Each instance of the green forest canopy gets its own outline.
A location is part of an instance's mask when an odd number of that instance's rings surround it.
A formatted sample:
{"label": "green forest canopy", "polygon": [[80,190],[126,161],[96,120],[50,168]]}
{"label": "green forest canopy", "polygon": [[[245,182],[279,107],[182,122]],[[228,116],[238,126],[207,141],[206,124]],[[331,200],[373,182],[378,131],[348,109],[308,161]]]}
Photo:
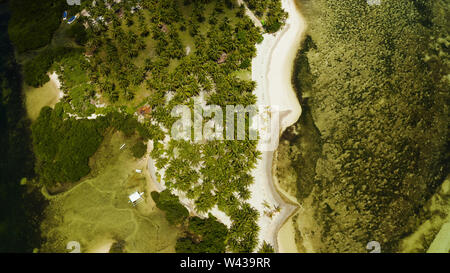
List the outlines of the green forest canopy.
{"label": "green forest canopy", "polygon": [[9,36],[17,51],[20,53],[33,49],[37,49],[46,45],[51,41],[53,33],[59,27],[66,2],[61,0],[14,0],[9,2],[11,13],[12,15],[9,24],[8,30]]}
{"label": "green forest canopy", "polygon": [[153,191],[151,194],[152,199],[155,201],[157,207],[162,210],[166,213],[166,217],[170,224],[177,225],[183,223],[185,219],[189,216],[188,210],[179,202],[179,198],[175,195],[173,195],[169,190],[165,190],[160,193]]}
{"label": "green forest canopy", "polygon": [[53,111],[50,107],[44,107],[35,123],[32,126],[34,151],[37,159],[36,166],[36,171],[39,175],[40,181],[47,186],[54,186],[56,183],[73,182],[77,181],[90,172],[89,164],[89,159],[97,150],[103,139],[103,134],[107,124],[100,121],[104,119],[94,120],[89,120],[85,119],[77,120],[73,118],[63,120],[61,105],[59,103]]}
{"label": "green forest canopy", "polygon": [[176,248],[176,252],[181,253],[224,253],[226,249],[226,243],[228,232],[228,230],[226,226],[218,221],[213,215],[209,214],[209,217],[204,219],[197,217],[190,217],[187,232],[187,236],[177,240]]}
{"label": "green forest canopy", "polygon": [[[185,158],[194,151],[197,156],[186,159],[193,165],[187,165],[174,157],[174,153],[161,146],[164,135],[161,126],[170,128],[172,121],[169,114],[172,106],[181,103],[188,104],[204,89],[208,94],[208,103],[223,105],[230,104],[248,105],[256,102],[256,97],[252,93],[256,83],[236,77],[236,71],[249,72],[252,59],[256,53],[255,44],[262,39],[261,31],[230,1],[195,1],[147,0],[140,1],[140,9],[131,14],[131,7],[138,1],[130,0],[111,4],[109,9],[104,1],[97,1],[97,6],[83,5],[90,14],[90,18],[81,16],[67,33],[85,50],[71,49],[52,45],[24,64],[25,81],[32,86],[40,86],[48,80],[47,73],[51,67],[57,70],[65,95],[55,109],[44,108],[33,127],[33,145],[37,160],[36,171],[43,185],[52,186],[58,183],[74,182],[89,173],[89,158],[97,149],[106,129],[111,127],[124,131],[125,135],[133,134],[136,129],[144,140],[153,138],[155,146],[153,154],[158,167],[167,167],[167,185],[173,189],[184,190],[195,203],[197,211],[205,212],[216,205],[235,221],[230,231],[228,243],[231,251],[248,252],[256,248],[258,228],[256,221],[259,214],[244,201],[250,198],[249,186],[254,182],[250,172],[255,165],[259,154],[256,150],[256,141],[228,142],[212,142],[202,146],[192,143],[173,143]],[[173,223],[184,220],[185,211],[169,199],[161,205],[169,211],[167,215]],[[148,103],[152,113],[141,124],[132,116],[138,107]],[[14,36],[19,24],[37,24],[32,20],[19,20],[20,11],[16,7],[16,19],[11,21],[10,30]],[[21,50],[37,49],[38,45],[28,45],[25,36],[18,35],[15,39]],[[264,16],[272,17],[278,30],[284,19],[282,13],[270,14],[270,4]],[[68,113],[83,117],[100,112],[108,116],[91,120],[69,118]],[[59,24],[62,11],[51,5],[55,20],[48,18],[47,24]],[[39,42],[43,46],[49,43],[55,28],[50,27],[42,35],[49,38]],[[167,90],[174,90],[175,96],[169,104],[163,104]],[[94,101],[100,96],[109,104],[104,108],[96,108]],[[141,156],[144,146],[134,146],[136,156]],[[205,166],[199,171],[192,170],[203,161]],[[187,54],[185,48],[187,42],[191,45],[191,53]],[[272,4],[279,8],[281,2],[273,0]],[[22,18],[30,17],[31,13],[23,12]],[[88,26],[85,33],[81,31],[83,23]],[[265,17],[266,27],[271,25],[270,20]],[[204,178],[204,185],[197,184],[200,178]],[[117,111],[130,114],[124,118]],[[210,155],[217,155],[218,159],[214,161]],[[218,63],[225,53],[225,61]],[[21,0],[20,4],[25,6],[26,0]],[[98,19],[101,15],[104,21]]]}
{"label": "green forest canopy", "polygon": [[[89,162],[89,158],[96,152],[104,137],[107,128],[113,128],[122,132],[129,137],[137,131],[145,142],[151,135],[148,129],[136,121],[134,117],[116,112],[112,112],[105,116],[101,116],[96,119],[83,119],[69,118],[64,115],[62,104],[58,103],[53,111],[50,107],[44,107],[41,111],[39,116],[32,126],[33,148],[37,160],[35,168],[41,182],[47,186],[54,186],[58,183],[75,182],[90,173]],[[142,149],[137,152],[142,153]]]}

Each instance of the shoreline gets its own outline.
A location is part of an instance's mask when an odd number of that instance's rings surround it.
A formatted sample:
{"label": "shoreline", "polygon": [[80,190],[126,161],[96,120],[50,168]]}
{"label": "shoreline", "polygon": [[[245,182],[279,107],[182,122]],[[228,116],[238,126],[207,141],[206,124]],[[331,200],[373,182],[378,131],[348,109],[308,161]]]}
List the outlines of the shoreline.
{"label": "shoreline", "polygon": [[62,86],[61,82],[58,75],[55,70],[52,74],[49,74],[50,81],[55,85],[59,92],[59,99],[58,101],[63,98],[65,94],[64,93],[61,88]]}
{"label": "shoreline", "polygon": [[23,83],[22,92],[24,94],[25,98],[24,102],[28,117],[33,121],[38,117],[41,109],[46,106],[54,107],[59,101],[63,98],[64,94],[61,89],[61,83],[58,75],[56,72],[48,73],[47,74],[50,80],[39,87],[28,86],[25,82]]}
{"label": "shoreline", "polygon": [[58,89],[61,89],[61,83],[59,79],[59,75],[54,71],[54,72],[50,74],[50,72],[48,75],[51,81],[55,84]]}
{"label": "shoreline", "polygon": [[[282,0],[282,7],[289,15],[283,28],[274,35],[265,33],[263,42],[257,46],[257,55],[252,61],[252,78],[257,84],[256,93],[258,105],[278,106],[281,112],[286,110],[287,114],[281,118],[280,132],[273,132],[271,137],[278,140],[285,129],[295,123],[301,115],[301,107],[291,81],[294,61],[306,28],[306,23],[293,0]],[[262,214],[258,222],[260,227],[259,242],[267,241],[272,244],[276,252],[297,252],[278,242],[279,232],[299,207],[288,201],[292,198],[285,197],[278,187],[274,180],[272,170],[275,151],[263,153],[254,172],[255,182],[251,187],[252,195],[250,202],[260,213],[264,210],[260,205],[261,201],[269,201],[270,205],[282,207],[280,212],[276,216],[269,218]]]}
{"label": "shoreline", "polygon": [[[261,159],[257,160],[257,165],[251,172],[256,181],[249,188],[252,197],[247,202],[261,214],[257,222],[260,229],[258,235],[258,245],[255,251],[261,246],[264,241],[271,244],[277,252],[285,252],[285,246],[279,246],[278,239],[280,229],[284,226],[298,209],[298,205],[288,201],[292,198],[283,196],[273,178],[272,170],[275,150],[278,145],[278,139],[286,128],[295,123],[301,115],[301,107],[291,81],[293,70],[293,64],[303,35],[306,28],[303,17],[301,17],[294,0],[282,0],[282,7],[289,15],[283,28],[275,34],[264,34],[262,43],[256,45],[257,54],[252,60],[252,80],[256,82],[255,94],[257,99],[257,106],[278,106],[280,110],[288,113],[281,118],[281,127],[279,132],[272,132],[272,138],[277,140],[273,151],[262,152]],[[164,173],[162,173],[159,182],[156,173],[157,169],[150,155],[147,160],[147,169],[157,191],[165,190],[164,179]],[[228,216],[214,207],[210,212],[229,228],[231,224]],[[180,198],[180,202],[194,215],[203,216],[196,213],[191,203],[184,195],[177,192],[176,195]],[[247,7],[245,13],[252,13]]]}

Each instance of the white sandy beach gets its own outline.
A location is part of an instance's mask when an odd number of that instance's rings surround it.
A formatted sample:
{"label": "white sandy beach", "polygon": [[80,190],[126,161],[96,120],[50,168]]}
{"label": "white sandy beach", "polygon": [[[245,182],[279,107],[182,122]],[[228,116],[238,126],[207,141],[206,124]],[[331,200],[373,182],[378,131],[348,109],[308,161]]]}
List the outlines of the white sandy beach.
{"label": "white sandy beach", "polygon": [[60,99],[64,97],[64,93],[61,89],[61,87],[62,85],[58,75],[55,71],[51,74],[49,74],[50,81],[56,86],[59,91],[59,99]]}
{"label": "white sandy beach", "polygon": [[[289,16],[283,29],[274,35],[265,34],[263,43],[257,45],[257,55],[252,62],[252,78],[257,84],[256,93],[258,105],[278,107],[282,111],[286,113],[280,119],[280,132],[273,132],[272,138],[278,138],[285,129],[296,122],[301,114],[301,108],[291,81],[294,60],[306,27],[306,23],[296,7],[294,0],[282,0],[282,6]],[[252,196],[250,202],[261,214],[259,221],[260,230],[259,235],[260,242],[266,241],[272,244],[277,252],[295,252],[291,244],[279,244],[277,237],[280,229],[297,207],[285,202],[279,194],[273,182],[272,171],[273,152],[264,152],[253,174],[256,182],[251,186]],[[272,206],[280,206],[282,211],[271,218],[264,215],[264,202],[268,202]],[[292,239],[283,237],[287,242],[295,240],[292,233]]]}
{"label": "white sandy beach", "polygon": [[62,88],[61,87],[61,82],[60,82],[58,74],[55,72],[51,73],[53,74],[49,74],[49,77],[51,81],[55,84],[58,89]]}
{"label": "white sandy beach", "polygon": [[39,115],[41,109],[46,106],[54,107],[60,100],[65,94],[61,91],[61,84],[55,71],[52,74],[48,73],[50,80],[42,86],[36,88],[24,85],[25,103],[28,115],[31,120],[35,120]]}
{"label": "white sandy beach", "polygon": [[[285,129],[297,121],[301,113],[301,108],[294,89],[291,84],[291,79],[293,64],[305,27],[305,23],[296,7],[294,0],[282,0],[283,9],[290,14],[283,29],[275,34],[264,34],[264,41],[256,46],[258,55],[252,60],[252,80],[258,83],[255,92],[258,106],[276,106],[285,113],[281,119],[280,132],[273,132],[272,138],[278,138]],[[273,151],[263,152],[262,156],[252,174],[255,178],[255,182],[250,188],[252,195],[249,202],[261,214],[258,223],[260,228],[259,235],[259,244],[265,241],[273,245],[277,252],[296,252],[291,243],[279,245],[277,239],[279,230],[297,208],[297,206],[287,203],[282,199],[274,185],[272,177],[272,171]],[[148,162],[148,170],[157,190],[161,191],[165,189],[164,180],[164,170],[156,170],[153,160],[150,156]],[[231,222],[228,216],[216,208],[209,211],[223,223],[230,227]],[[180,197],[180,202],[188,208],[191,213],[198,215],[194,210],[192,202],[178,192],[173,192]],[[251,11],[247,9],[246,13],[254,21],[256,26],[261,27],[261,24]],[[276,211],[277,206],[282,209],[278,212],[273,213],[270,218],[267,214],[271,211]],[[284,241],[294,241],[293,234],[291,239],[283,235]],[[162,178],[158,182],[156,172]]]}

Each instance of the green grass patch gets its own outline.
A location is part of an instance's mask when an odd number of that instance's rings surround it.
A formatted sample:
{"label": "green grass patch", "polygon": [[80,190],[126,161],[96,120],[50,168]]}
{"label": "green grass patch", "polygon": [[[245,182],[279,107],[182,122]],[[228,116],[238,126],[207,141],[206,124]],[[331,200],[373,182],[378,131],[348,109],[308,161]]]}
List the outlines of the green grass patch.
{"label": "green grass patch", "polygon": [[[69,241],[80,241],[82,252],[94,251],[99,242],[110,240],[121,244],[122,252],[174,252],[175,245],[179,230],[168,223],[163,212],[156,208],[149,193],[151,186],[150,179],[146,173],[146,161],[140,161],[134,158],[130,149],[137,141],[136,137],[125,137],[122,133],[107,134],[97,153],[91,158],[90,163],[92,170],[90,176],[69,191],[52,198],[48,207],[45,212],[46,218],[42,225],[42,233],[46,240],[40,251],[44,252],[68,252],[65,247]],[[134,207],[128,202],[128,195],[135,191],[145,192],[145,200]],[[144,169],[142,174],[135,173],[135,169]],[[123,150],[119,149],[122,144],[127,144]]]}

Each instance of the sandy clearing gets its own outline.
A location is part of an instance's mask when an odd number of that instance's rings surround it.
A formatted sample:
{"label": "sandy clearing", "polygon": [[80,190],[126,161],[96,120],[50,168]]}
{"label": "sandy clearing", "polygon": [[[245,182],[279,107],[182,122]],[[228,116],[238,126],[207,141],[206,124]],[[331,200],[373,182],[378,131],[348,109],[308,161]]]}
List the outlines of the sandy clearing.
{"label": "sandy clearing", "polygon": [[61,88],[62,85],[60,80],[59,79],[59,75],[54,71],[53,73],[49,74],[50,81],[54,84],[59,91],[59,99],[63,98],[65,94],[64,93]]}
{"label": "sandy clearing", "polygon": [[60,88],[61,88],[61,84],[55,71],[51,74],[48,74],[50,80],[42,86],[37,88],[32,87],[28,86],[24,86],[24,93],[26,98],[25,103],[28,115],[31,120],[35,120],[39,115],[41,109],[46,106],[54,107],[60,100],[64,95]]}
{"label": "sandy clearing", "polygon": [[58,74],[55,72],[51,73],[53,74],[49,74],[49,77],[51,81],[55,84],[58,89],[62,88],[61,87],[61,82],[60,82]]}

